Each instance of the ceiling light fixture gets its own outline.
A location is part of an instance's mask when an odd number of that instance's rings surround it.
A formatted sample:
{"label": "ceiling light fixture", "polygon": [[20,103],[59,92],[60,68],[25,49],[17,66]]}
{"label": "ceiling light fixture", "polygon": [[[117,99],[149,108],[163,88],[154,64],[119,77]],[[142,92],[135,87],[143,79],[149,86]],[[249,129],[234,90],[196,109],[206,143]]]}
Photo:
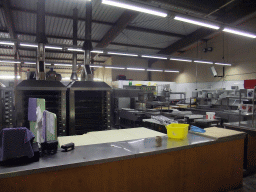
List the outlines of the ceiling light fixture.
{"label": "ceiling light fixture", "polygon": [[123,53],[111,52],[107,52],[107,54],[115,55],[128,56],[134,57],[138,57],[138,55],[136,54],[131,54]]}
{"label": "ceiling light fixture", "polygon": [[177,73],[179,73],[179,71],[173,70],[165,70],[164,72]]}
{"label": "ceiling light fixture", "polygon": [[97,50],[93,50],[89,52],[93,53],[105,53],[103,51]]}
{"label": "ceiling light fixture", "polygon": [[249,33],[236,30],[229,28],[224,28],[223,31],[226,32],[236,34],[242,36],[253,38],[256,38],[256,35]]}
{"label": "ceiling light fixture", "polygon": [[176,17],[173,19],[177,20],[182,21],[184,22],[193,24],[205,27],[210,28],[217,30],[220,28],[219,26],[210,24],[208,23],[203,22],[199,21],[193,20],[186,18],[178,16],[174,16]]}
{"label": "ceiling light fixture", "polygon": [[167,60],[167,57],[160,57],[147,55],[142,55],[141,57],[145,58],[149,58],[160,59]]}
{"label": "ceiling light fixture", "polygon": [[229,66],[233,66],[231,64],[221,63],[215,63],[215,65],[220,65]]}
{"label": "ceiling light fixture", "polygon": [[50,46],[45,46],[45,49],[49,49],[62,50],[64,48],[60,47]]}
{"label": "ceiling light fixture", "polygon": [[51,64],[49,63],[44,63],[46,64],[44,65],[51,66]]}
{"label": "ceiling light fixture", "polygon": [[154,15],[162,17],[166,17],[169,15],[166,13],[162,12],[151,9],[149,9],[133,5],[126,3],[122,3],[119,1],[106,0],[102,0],[103,5],[104,4],[113,6],[127,9],[131,10],[145,13]]}
{"label": "ceiling light fixture", "polygon": [[56,66],[62,66],[69,67],[73,65],[71,64],[53,64]]}
{"label": "ceiling light fixture", "polygon": [[35,44],[31,44],[21,43],[18,45],[22,46],[29,47],[37,48],[39,46]]}
{"label": "ceiling light fixture", "polygon": [[0,40],[0,44],[3,45],[14,45],[14,43],[13,42],[1,41]]}
{"label": "ceiling light fixture", "polygon": [[120,67],[115,67],[109,66],[105,66],[105,68],[115,69],[124,70],[126,68]]}
{"label": "ceiling light fixture", "polygon": [[141,68],[127,68],[127,70],[132,70],[145,71],[145,69]]}
{"label": "ceiling light fixture", "polygon": [[[0,79],[15,79],[15,76],[9,75],[5,76],[0,76]],[[17,76],[17,79],[20,79],[20,76]]]}
{"label": "ceiling light fixture", "polygon": [[1,63],[22,63],[19,61],[12,61],[4,60],[0,60]]}
{"label": "ceiling light fixture", "polygon": [[35,65],[37,63],[33,62],[24,62],[24,64],[31,65]]}
{"label": "ceiling light fixture", "polygon": [[67,48],[68,51],[83,52],[85,51],[81,49],[79,49],[71,48]]}
{"label": "ceiling light fixture", "polygon": [[103,66],[95,65],[90,65],[90,67],[95,68],[103,68]]}
{"label": "ceiling light fixture", "polygon": [[204,61],[196,60],[193,62],[198,63],[209,64],[213,64],[213,62]]}
{"label": "ceiling light fixture", "polygon": [[192,60],[186,59],[172,58],[170,58],[170,60],[179,61],[188,62],[192,62]]}
{"label": "ceiling light fixture", "polygon": [[102,81],[102,79],[98,78],[93,78],[94,81]]}
{"label": "ceiling light fixture", "polygon": [[147,71],[156,72],[163,72],[163,70],[153,69],[147,69]]}

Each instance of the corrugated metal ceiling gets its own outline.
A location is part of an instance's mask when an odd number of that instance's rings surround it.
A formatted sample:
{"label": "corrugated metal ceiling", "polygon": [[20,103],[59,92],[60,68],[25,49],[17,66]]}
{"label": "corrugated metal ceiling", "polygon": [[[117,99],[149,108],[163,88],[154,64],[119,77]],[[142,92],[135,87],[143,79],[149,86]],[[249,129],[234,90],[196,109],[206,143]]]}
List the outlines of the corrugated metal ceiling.
{"label": "corrugated metal ceiling", "polygon": [[[74,8],[78,8],[78,16],[81,18],[85,18],[86,10],[86,1],[84,0],[48,0],[45,5],[46,11],[47,12],[65,15],[72,16],[73,14],[73,10]],[[93,15],[92,15],[94,20],[97,20],[109,22],[116,22],[116,21],[121,15],[124,11],[124,9],[117,8],[102,4],[100,0],[93,0],[92,3],[93,11]],[[36,0],[11,0],[13,6],[25,9],[30,9],[35,10],[37,9]]]}
{"label": "corrugated metal ceiling", "polygon": [[20,56],[34,57],[36,57],[36,49],[34,50],[29,51],[27,50],[19,50]]}
{"label": "corrugated metal ceiling", "polygon": [[17,36],[19,40],[27,42],[34,42],[36,38],[35,36],[27,35],[18,34]]}
{"label": "corrugated metal ceiling", "polygon": [[0,38],[10,38],[10,37],[9,33],[0,32]]}
{"label": "corrugated metal ceiling", "polygon": [[118,34],[120,35],[112,42],[121,43],[123,43],[136,45],[149,46],[160,48],[164,48],[168,46],[176,41],[180,39],[181,38],[167,36],[163,35],[159,35],[148,33],[130,30],[125,29],[122,33]]}
{"label": "corrugated metal ceiling", "polygon": [[[101,40],[106,33],[111,27],[112,26],[100,24],[94,23],[92,23],[92,39],[95,40]],[[81,21],[79,21],[78,24],[78,38],[80,38],[84,39],[85,37],[85,22]]]}
{"label": "corrugated metal ceiling", "polygon": [[0,52],[2,56],[7,56],[14,55],[14,53],[13,49],[8,49],[0,48]]}
{"label": "corrugated metal ceiling", "polygon": [[18,11],[13,11],[13,16],[14,24],[16,31],[25,32],[36,33],[36,14],[34,14]]}
{"label": "corrugated metal ceiling", "polygon": [[195,25],[193,25],[182,22],[177,21],[169,17],[165,18],[156,17],[148,14],[140,13],[133,21],[130,25],[138,27],[140,27],[157,30],[162,31],[175,33],[183,35],[187,35],[193,32],[199,28]]}

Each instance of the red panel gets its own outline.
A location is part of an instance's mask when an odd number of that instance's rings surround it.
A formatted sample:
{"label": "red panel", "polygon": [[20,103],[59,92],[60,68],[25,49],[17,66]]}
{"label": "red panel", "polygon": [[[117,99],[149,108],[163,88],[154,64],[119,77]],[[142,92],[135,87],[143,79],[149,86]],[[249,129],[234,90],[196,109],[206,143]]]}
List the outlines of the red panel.
{"label": "red panel", "polygon": [[252,80],[244,80],[244,88],[247,89],[254,89],[254,88],[256,85],[256,79]]}

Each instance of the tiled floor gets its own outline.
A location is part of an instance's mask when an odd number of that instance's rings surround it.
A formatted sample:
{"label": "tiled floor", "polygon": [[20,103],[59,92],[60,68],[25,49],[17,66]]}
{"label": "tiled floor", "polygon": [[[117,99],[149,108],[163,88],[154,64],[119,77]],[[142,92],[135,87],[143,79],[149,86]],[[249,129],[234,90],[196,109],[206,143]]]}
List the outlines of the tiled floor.
{"label": "tiled floor", "polygon": [[253,175],[247,176],[243,178],[243,187],[239,189],[230,191],[228,192],[256,192],[256,173]]}

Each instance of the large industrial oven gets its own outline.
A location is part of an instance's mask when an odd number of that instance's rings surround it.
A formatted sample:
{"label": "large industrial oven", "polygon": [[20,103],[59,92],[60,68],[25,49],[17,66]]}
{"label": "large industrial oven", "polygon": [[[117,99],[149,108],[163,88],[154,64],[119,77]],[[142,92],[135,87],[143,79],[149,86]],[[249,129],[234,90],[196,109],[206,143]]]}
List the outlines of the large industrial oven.
{"label": "large industrial oven", "polygon": [[111,128],[110,105],[111,101],[110,100],[111,91],[111,87],[107,85],[107,84],[103,82],[83,81],[76,81],[68,86],[68,90],[67,99],[69,103],[68,107],[69,121],[68,119],[69,125],[68,123],[69,129],[69,135],[80,135],[92,131],[97,131],[109,129]]}
{"label": "large industrial oven", "polygon": [[10,87],[0,87],[0,130],[3,128],[9,128],[14,127],[15,120],[14,111],[14,88]]}
{"label": "large industrial oven", "polygon": [[67,88],[61,82],[57,81],[35,80],[25,80],[16,86],[17,95],[16,100],[16,110],[17,122],[17,126],[21,126],[29,128],[28,113],[28,102],[29,98],[41,98],[45,99],[46,105],[46,110],[47,110],[57,115],[57,136],[67,136],[66,108],[66,96]]}

